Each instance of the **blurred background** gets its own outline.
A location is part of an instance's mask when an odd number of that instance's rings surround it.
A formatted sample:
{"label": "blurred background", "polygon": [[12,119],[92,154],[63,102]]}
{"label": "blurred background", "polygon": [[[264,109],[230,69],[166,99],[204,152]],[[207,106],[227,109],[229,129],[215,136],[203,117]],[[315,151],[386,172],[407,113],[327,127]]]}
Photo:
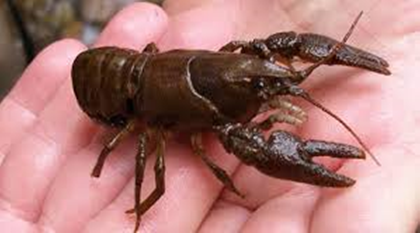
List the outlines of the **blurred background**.
{"label": "blurred background", "polygon": [[[66,0],[2,0],[0,3],[0,68],[0,100],[4,97],[18,78],[28,64],[44,47],[57,40],[68,37],[75,38],[82,40],[85,44],[90,45],[95,39],[102,28],[113,15],[126,5],[135,2],[141,2],[138,0]],[[164,0],[143,0],[143,2],[152,2],[160,5]]]}

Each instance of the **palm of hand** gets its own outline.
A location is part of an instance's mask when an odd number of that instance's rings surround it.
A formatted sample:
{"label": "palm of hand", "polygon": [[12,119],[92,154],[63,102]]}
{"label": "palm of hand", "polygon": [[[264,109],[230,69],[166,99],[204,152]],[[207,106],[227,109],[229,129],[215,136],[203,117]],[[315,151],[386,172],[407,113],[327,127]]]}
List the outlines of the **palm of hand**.
{"label": "palm of hand", "polygon": [[[340,38],[360,9],[365,9],[366,16],[351,39],[354,45],[365,45],[374,51],[385,52],[394,76],[390,78],[354,69],[326,68],[312,77],[305,86],[315,97],[350,123],[368,143],[381,162],[382,167],[376,167],[371,160],[364,162],[349,161],[344,164],[326,163],[359,181],[354,187],[345,190],[325,189],[268,178],[249,168],[241,165],[212,140],[206,142],[208,153],[227,170],[232,173],[235,184],[248,197],[243,201],[228,192],[221,192],[221,186],[187,146],[175,143],[168,144],[166,156],[166,195],[143,218],[141,230],[148,231],[364,231],[413,231],[417,224],[418,208],[415,196],[419,189],[416,185],[418,162],[415,153],[420,133],[413,128],[417,122],[420,112],[415,106],[417,81],[410,71],[418,66],[417,51],[410,45],[416,45],[419,39],[415,31],[420,20],[414,11],[412,17],[398,18],[405,8],[418,9],[418,3],[402,2],[397,7],[384,2],[365,1],[363,8],[348,1],[332,1],[321,9],[336,10],[347,9],[346,13],[325,14],[316,22],[305,21],[304,15],[311,19],[322,10],[302,1],[271,1],[262,7],[251,1],[231,1],[222,5],[204,2],[202,7],[172,10],[179,12],[171,20],[170,27],[159,43],[162,49],[184,46],[215,49],[233,38],[252,38],[285,29],[306,30]],[[81,112],[75,101],[68,76],[72,60],[84,47],[77,42],[68,40],[56,43],[39,56],[26,71],[15,88],[0,106],[0,154],[4,158],[0,170],[0,220],[4,231],[35,231],[40,229],[58,231],[132,231],[134,220],[122,213],[133,205],[134,139],[126,142],[111,155],[99,180],[88,177],[104,141],[97,137],[103,132]],[[149,5],[136,4],[120,13],[101,35],[97,45],[115,45],[138,48],[158,39],[166,29],[166,19],[162,12]],[[310,107],[306,107],[312,120],[297,131],[303,136],[345,142],[351,140],[342,129],[326,128],[332,121]],[[143,194],[147,195],[153,187],[153,170],[147,168]],[[169,0],[166,4],[170,13],[173,8]],[[390,23],[386,28],[380,26],[385,21]],[[132,29],[142,28],[141,32]]]}

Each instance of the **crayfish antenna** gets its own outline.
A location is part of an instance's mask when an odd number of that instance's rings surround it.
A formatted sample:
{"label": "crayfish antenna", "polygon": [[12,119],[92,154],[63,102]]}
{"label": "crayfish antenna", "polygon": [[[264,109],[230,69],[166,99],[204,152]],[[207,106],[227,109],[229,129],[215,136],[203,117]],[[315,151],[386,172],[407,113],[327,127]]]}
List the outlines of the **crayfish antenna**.
{"label": "crayfish antenna", "polygon": [[378,166],[382,166],[381,165],[379,161],[362,140],[350,126],[343,120],[341,118],[325,107],[320,103],[311,97],[306,91],[299,87],[298,86],[290,85],[290,93],[291,95],[300,97],[307,101],[327,114],[340,123],[356,140],[360,145],[371,157]]}

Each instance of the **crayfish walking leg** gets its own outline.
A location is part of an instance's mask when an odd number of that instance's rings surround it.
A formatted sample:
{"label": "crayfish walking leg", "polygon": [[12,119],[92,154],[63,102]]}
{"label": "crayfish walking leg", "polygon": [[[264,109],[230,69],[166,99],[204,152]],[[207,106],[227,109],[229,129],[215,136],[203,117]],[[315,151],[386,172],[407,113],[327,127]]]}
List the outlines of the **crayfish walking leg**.
{"label": "crayfish walking leg", "polygon": [[210,169],[215,176],[221,181],[226,188],[233,192],[240,197],[244,198],[244,196],[235,186],[233,182],[225,170],[224,170],[211,161],[204,151],[204,148],[202,142],[202,138],[201,134],[196,134],[191,137],[191,142],[193,150],[194,151],[196,155],[200,156],[204,162]]}
{"label": "crayfish walking leg", "polygon": [[165,192],[165,164],[164,160],[165,140],[165,135],[162,130],[157,130],[156,135],[157,147],[157,156],[154,168],[155,174],[155,181],[156,187],[148,197],[142,202],[140,202],[140,196],[146,157],[147,157],[150,144],[149,136],[146,134],[140,136],[140,140],[139,151],[136,158],[136,165],[135,188],[135,208],[126,211],[127,215],[128,214],[136,213],[136,220],[134,232],[135,232],[139,229],[141,216],[157,202]]}
{"label": "crayfish walking leg", "polygon": [[105,162],[110,153],[118,146],[120,142],[132,132],[135,128],[135,123],[133,120],[132,122],[128,122],[125,127],[116,134],[103,148],[99,156],[97,161],[91,174],[92,176],[97,178],[100,177],[101,172]]}

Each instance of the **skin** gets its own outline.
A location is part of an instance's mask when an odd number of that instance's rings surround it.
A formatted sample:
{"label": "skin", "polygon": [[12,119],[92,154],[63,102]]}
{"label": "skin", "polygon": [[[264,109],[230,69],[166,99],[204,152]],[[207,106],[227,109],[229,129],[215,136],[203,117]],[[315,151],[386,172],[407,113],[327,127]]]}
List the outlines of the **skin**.
{"label": "skin", "polygon": [[[213,136],[207,134],[203,140],[208,154],[231,174],[237,188],[247,196],[243,200],[226,191],[184,141],[172,140],[168,142],[166,154],[166,192],[163,198],[143,216],[140,231],[161,232],[310,232],[353,232],[364,231],[387,232],[414,232],[420,213],[420,184],[419,131],[417,127],[420,117],[417,69],[420,65],[418,54],[420,16],[416,10],[420,8],[420,2],[406,0],[392,5],[390,1],[325,1],[317,5],[301,0],[278,1],[266,0],[264,5],[250,0],[203,1],[187,0],[167,0],[164,6],[169,16],[157,7],[142,3],[134,4],[120,12],[107,26],[95,46],[112,45],[141,49],[150,41],[156,41],[163,50],[180,47],[216,49],[230,40],[264,37],[273,32],[288,30],[317,32],[340,39],[360,10],[366,11],[362,21],[350,39],[351,43],[383,56],[390,62],[393,76],[385,77],[356,69],[340,67],[324,67],[317,72],[303,85],[313,96],[348,122],[362,137],[381,162],[381,167],[376,166],[371,159],[364,161],[323,161],[330,167],[357,180],[356,185],[348,189],[326,189],[269,178],[248,167],[241,165],[234,157],[227,154]],[[115,232],[132,231],[135,219],[123,213],[133,206],[135,137],[126,141],[112,153],[99,180],[90,178],[90,173],[104,142],[110,131],[92,122],[77,106],[69,77],[72,60],[86,47],[75,40],[64,40],[51,45],[35,59],[0,105],[0,226],[1,232],[59,231],[64,232]],[[301,136],[350,143],[354,141],[336,123],[314,108],[304,104],[311,120],[294,131]],[[145,175],[143,195],[147,195],[154,186],[153,165],[154,157],[150,157]]]}

